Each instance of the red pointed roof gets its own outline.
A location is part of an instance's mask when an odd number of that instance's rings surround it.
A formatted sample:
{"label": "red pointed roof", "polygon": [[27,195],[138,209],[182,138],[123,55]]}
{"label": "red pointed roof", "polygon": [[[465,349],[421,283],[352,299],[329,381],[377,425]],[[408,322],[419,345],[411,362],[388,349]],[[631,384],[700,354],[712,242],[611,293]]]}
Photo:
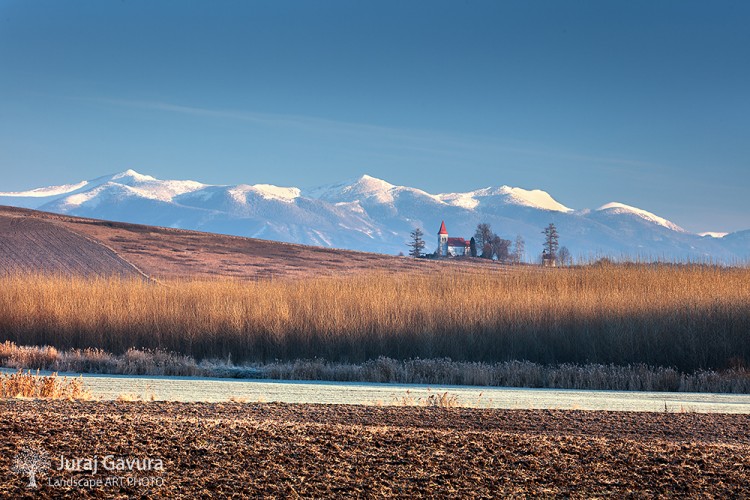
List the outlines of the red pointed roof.
{"label": "red pointed roof", "polygon": [[446,235],[448,234],[444,221],[442,221],[441,224],[441,226],[438,234],[440,235],[444,234]]}

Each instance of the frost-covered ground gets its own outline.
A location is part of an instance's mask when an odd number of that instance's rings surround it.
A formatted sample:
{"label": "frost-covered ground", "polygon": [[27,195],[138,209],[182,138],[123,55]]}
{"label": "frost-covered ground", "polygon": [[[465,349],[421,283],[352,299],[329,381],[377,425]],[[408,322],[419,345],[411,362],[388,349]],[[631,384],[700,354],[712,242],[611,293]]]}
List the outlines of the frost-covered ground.
{"label": "frost-covered ground", "polygon": [[[372,405],[426,405],[430,396],[446,393],[455,397],[458,406],[505,409],[570,409],[626,411],[681,412],[750,413],[750,395],[620,391],[593,391],[554,389],[541,389],[395,384],[294,381],[244,380],[190,377],[133,376],[115,375],[83,375],[84,381],[95,397],[105,400],[113,400],[117,398],[193,402],[218,402],[232,400],[251,402],[273,402]],[[78,376],[73,373],[64,373],[63,376]]]}

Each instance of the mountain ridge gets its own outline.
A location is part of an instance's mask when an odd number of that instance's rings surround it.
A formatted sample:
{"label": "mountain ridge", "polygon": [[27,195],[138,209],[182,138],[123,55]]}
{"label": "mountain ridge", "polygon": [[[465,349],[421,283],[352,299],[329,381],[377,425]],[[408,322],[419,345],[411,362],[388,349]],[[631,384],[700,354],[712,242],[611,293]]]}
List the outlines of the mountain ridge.
{"label": "mountain ridge", "polygon": [[[445,219],[451,234],[470,237],[478,222],[488,222],[501,237],[512,240],[519,234],[527,241],[526,261],[534,261],[542,248],[541,230],[551,221],[559,227],[561,245],[567,246],[575,257],[585,258],[601,256],[636,258],[696,259],[726,262],[748,259],[750,250],[739,243],[745,238],[708,238],[688,232],[676,224],[651,212],[618,202],[607,203],[596,209],[573,209],[560,203],[546,191],[500,185],[465,192],[432,194],[418,188],[396,185],[366,174],[355,179],[310,189],[262,184],[215,185],[189,180],[163,180],[129,169],[123,172],[74,183],[16,192],[0,192],[0,204],[80,216],[269,239],[288,242],[392,254],[405,251],[410,231],[419,226],[429,235]],[[426,251],[432,251],[436,245],[428,237]]]}

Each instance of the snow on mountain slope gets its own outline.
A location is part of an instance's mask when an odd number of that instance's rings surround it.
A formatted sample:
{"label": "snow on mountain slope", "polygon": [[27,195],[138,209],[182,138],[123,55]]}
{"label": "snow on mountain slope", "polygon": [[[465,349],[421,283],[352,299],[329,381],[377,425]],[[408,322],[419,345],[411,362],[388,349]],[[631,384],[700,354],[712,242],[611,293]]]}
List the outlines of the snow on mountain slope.
{"label": "snow on mountain slope", "polygon": [[35,209],[53,200],[76,193],[81,193],[95,187],[91,185],[91,181],[82,181],[77,183],[60,186],[43,187],[21,192],[0,192],[0,204],[25,208]]}
{"label": "snow on mountain slope", "polygon": [[521,206],[550,211],[563,212],[572,212],[573,210],[554,200],[547,192],[540,190],[528,190],[506,186],[502,186],[498,188],[490,187],[466,193],[450,193],[437,195],[439,199],[449,204],[472,210],[478,208],[482,205],[497,205],[501,204]]}
{"label": "snow on mountain slope", "polygon": [[385,181],[364,174],[363,176],[355,180],[329,185],[322,186],[305,191],[304,194],[309,197],[334,202],[347,202],[358,201],[364,199],[373,199],[380,203],[389,203],[393,201],[392,191],[395,186]]}
{"label": "snow on mountain slope", "polygon": [[127,186],[114,183],[107,183],[88,191],[68,196],[61,199],[55,202],[59,207],[79,207],[83,205],[87,205],[91,207],[95,207],[100,204],[103,200],[110,199],[117,197],[128,196],[138,196],[137,192],[131,192],[131,188]]}
{"label": "snow on mountain slope", "polygon": [[[726,235],[718,240],[725,249],[732,253],[733,259],[727,261],[733,264],[739,262],[745,265],[750,265],[750,230],[745,230],[726,234]],[[710,240],[715,238],[706,238]]]}
{"label": "snow on mountain slope", "polygon": [[134,183],[153,182],[169,182],[167,181],[161,181],[149,175],[141,174],[131,168],[125,171],[117,174],[112,175],[110,178],[113,181],[118,181],[122,183],[130,184]]}
{"label": "snow on mountain slope", "polygon": [[64,200],[58,206],[79,206],[87,203],[97,205],[104,199],[128,196],[136,196],[168,202],[175,196],[202,188],[206,185],[193,181],[162,181],[150,176],[141,174],[133,170],[127,170],[123,172],[69,185],[40,188],[23,192],[11,193],[0,193],[0,204],[30,208],[39,208],[57,200]]}
{"label": "snow on mountain slope", "polygon": [[89,181],[82,181],[75,184],[69,184],[58,186],[43,187],[21,192],[0,192],[0,197],[17,197],[40,198],[66,194],[80,189],[87,185]]}
{"label": "snow on mountain slope", "polygon": [[363,213],[318,200],[301,198],[299,188],[274,186],[267,184],[224,186],[214,186],[192,181],[161,180],[129,170],[119,174],[102,177],[89,182],[89,189],[40,201],[34,208],[60,213],[130,222],[224,233],[315,245],[364,249],[373,245],[373,241],[385,242],[386,246],[400,244],[392,241]]}
{"label": "snow on mountain slope", "polygon": [[290,203],[295,199],[300,197],[301,190],[299,188],[287,187],[280,187],[268,184],[257,184],[253,186],[261,195],[271,199],[276,199]]}
{"label": "snow on mountain slope", "polygon": [[560,244],[568,247],[574,257],[623,256],[661,258],[707,258],[730,261],[750,257],[750,245],[744,235],[711,238],[690,234],[675,224],[650,212],[620,203],[611,203],[594,210],[575,211],[558,202],[547,192],[506,186],[490,187],[464,193],[431,194],[416,188],[395,185],[368,175],[346,182],[305,190],[268,184],[210,185],[188,180],[162,180],[131,170],[73,184],[12,193],[0,193],[0,204],[113,220],[255,237],[273,240],[386,253],[405,252],[410,230],[419,226],[426,232],[427,252],[433,251],[439,222],[444,219],[452,236],[471,237],[478,223],[487,222],[501,237],[512,240],[519,234],[526,240],[527,260],[534,260],[542,245],[542,230],[550,221],[558,225]]}
{"label": "snow on mountain slope", "polygon": [[478,199],[474,197],[474,192],[467,193],[450,193],[438,195],[438,198],[445,203],[452,206],[463,208],[469,210],[473,210],[477,208],[480,203]]}
{"label": "snow on mountain slope", "polygon": [[144,175],[132,170],[128,170],[124,172],[110,177],[110,181],[105,184],[109,186],[116,185],[128,186],[134,194],[138,194],[145,198],[167,202],[170,202],[176,196],[204,188],[206,185],[198,182],[192,181],[160,180],[148,175]]}
{"label": "snow on mountain slope", "polygon": [[665,219],[645,210],[637,208],[618,202],[612,202],[602,206],[597,209],[598,212],[605,212],[611,214],[625,214],[638,216],[648,221],[678,232],[688,232],[679,226]]}
{"label": "snow on mountain slope", "polygon": [[336,203],[346,203],[358,201],[363,204],[396,204],[402,196],[410,197],[423,198],[432,202],[441,203],[439,197],[418,189],[404,186],[397,186],[380,179],[368,175],[364,175],[353,181],[324,186],[305,191],[304,195],[310,197]]}
{"label": "snow on mountain slope", "polygon": [[293,203],[300,195],[300,190],[297,188],[278,187],[273,185],[263,184],[249,185],[241,184],[228,189],[228,193],[237,203],[246,204],[249,196],[261,197],[267,200],[272,200],[281,201],[287,203]]}

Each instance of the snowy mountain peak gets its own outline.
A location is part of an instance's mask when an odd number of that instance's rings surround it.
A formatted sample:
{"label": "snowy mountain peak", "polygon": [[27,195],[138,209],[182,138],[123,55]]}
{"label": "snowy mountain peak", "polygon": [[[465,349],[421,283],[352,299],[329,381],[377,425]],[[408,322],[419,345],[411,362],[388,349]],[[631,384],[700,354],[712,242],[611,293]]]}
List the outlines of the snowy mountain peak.
{"label": "snowy mountain peak", "polygon": [[687,231],[670,221],[645,210],[641,209],[617,202],[611,202],[600,207],[595,211],[616,214],[630,214],[635,215],[643,219],[648,221],[675,231],[685,233]]}
{"label": "snowy mountain peak", "polygon": [[368,174],[363,174],[358,180],[358,181],[363,182],[368,182],[373,181],[379,183],[383,183],[389,185],[390,185],[388,182],[376,177],[372,176]]}
{"label": "snowy mountain peak", "polygon": [[438,195],[439,199],[450,205],[472,210],[482,205],[494,205],[499,204],[523,206],[537,209],[567,213],[574,211],[553,199],[547,192],[540,190],[528,190],[521,188],[505,186],[489,187],[465,193],[448,193]]}
{"label": "snowy mountain peak", "polygon": [[366,174],[358,178],[348,181],[331,185],[321,186],[304,192],[306,196],[336,203],[343,202],[351,202],[363,199],[372,199],[381,203],[389,203],[393,202],[393,191],[396,186],[385,181]]}
{"label": "snowy mountain peak", "polygon": [[396,186],[387,182],[387,181],[365,174],[358,179],[349,189],[355,189],[359,192],[364,193],[380,193],[389,191]]}
{"label": "snowy mountain peak", "polygon": [[62,205],[77,206],[85,203],[90,204],[95,202],[94,197],[102,197],[107,199],[113,196],[118,200],[123,196],[134,196],[166,202],[171,202],[176,196],[205,188],[207,185],[194,181],[160,180],[149,175],[142,174],[132,169],[123,172],[102,177],[83,183],[76,189],[58,193]]}
{"label": "snowy mountain peak", "polygon": [[157,181],[158,179],[148,175],[141,174],[131,168],[125,171],[114,175],[109,178],[113,181],[126,180],[137,182],[142,182]]}
{"label": "snowy mountain peak", "polygon": [[502,186],[500,192],[507,195],[510,201],[520,205],[551,211],[564,212],[572,212],[573,210],[556,201],[551,195],[545,191],[536,189],[532,190],[527,190],[522,188]]}
{"label": "snowy mountain peak", "polygon": [[575,254],[584,256],[623,255],[685,258],[750,259],[750,231],[734,233],[721,238],[690,234],[675,224],[652,213],[621,203],[609,203],[596,210],[573,211],[542,190],[531,190],[504,185],[470,191],[434,195],[416,188],[396,185],[369,175],[309,190],[265,184],[210,185],[188,180],[162,180],[130,169],[123,172],[78,183],[11,193],[0,193],[0,204],[103,219],[191,229],[315,245],[389,253],[402,252],[411,232],[416,226],[430,232],[443,219],[452,235],[470,235],[480,222],[489,223],[497,234],[506,239],[520,235],[527,241],[527,260],[534,260],[542,248],[542,229],[552,220],[559,229],[561,242]]}

